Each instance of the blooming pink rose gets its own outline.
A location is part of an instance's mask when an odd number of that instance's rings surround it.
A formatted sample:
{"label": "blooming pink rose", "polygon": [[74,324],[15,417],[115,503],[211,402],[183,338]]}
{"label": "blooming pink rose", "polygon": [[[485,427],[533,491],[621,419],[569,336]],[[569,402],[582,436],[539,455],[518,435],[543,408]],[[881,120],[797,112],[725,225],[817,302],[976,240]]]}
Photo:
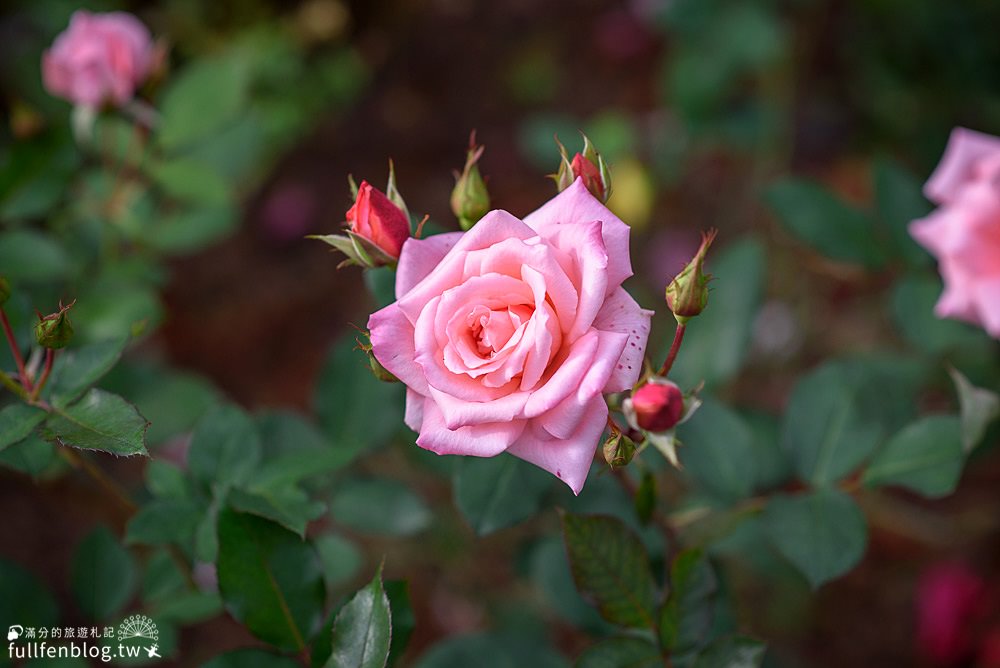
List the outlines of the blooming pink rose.
{"label": "blooming pink rose", "polygon": [[917,643],[919,652],[936,664],[946,666],[957,665],[968,659],[973,649],[973,627],[980,621],[986,609],[986,589],[984,581],[965,565],[957,562],[943,562],[935,565],[922,575],[918,587],[916,599],[917,613]]}
{"label": "blooming pink rose", "polygon": [[49,92],[79,105],[96,107],[108,102],[121,106],[131,99],[135,90],[148,76],[155,60],[155,51],[149,31],[135,16],[124,12],[94,14],[80,9],[72,15],[69,27],[56,38],[51,48],[43,54],[42,67],[44,85]]}
{"label": "blooming pink rose", "polygon": [[407,385],[406,424],[419,433],[417,445],[437,453],[490,457],[505,451],[554,473],[578,494],[585,481],[609,412],[602,393],[623,391],[633,386],[641,370],[651,313],[639,307],[620,284],[632,274],[628,246],[629,228],[590,194],[579,178],[572,185],[522,221],[503,210],[489,212],[467,233],[453,233],[405,241],[397,268],[396,302],[370,316],[369,325],[374,354],[381,364]]}
{"label": "blooming pink rose", "polygon": [[957,127],[953,132],[941,162],[925,186],[925,195],[941,206],[927,217],[910,223],[910,234],[936,257],[946,287],[935,308],[937,316],[964,320],[981,326],[993,337],[1000,338],[1000,138]]}

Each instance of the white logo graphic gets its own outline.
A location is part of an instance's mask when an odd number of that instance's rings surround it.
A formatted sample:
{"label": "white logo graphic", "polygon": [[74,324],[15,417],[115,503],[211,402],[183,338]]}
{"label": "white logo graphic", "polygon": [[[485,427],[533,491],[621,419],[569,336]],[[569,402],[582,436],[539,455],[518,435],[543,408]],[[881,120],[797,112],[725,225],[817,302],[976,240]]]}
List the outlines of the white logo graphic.
{"label": "white logo graphic", "polygon": [[8,630],[7,639],[9,641],[13,641],[18,639],[24,631],[24,628],[20,625],[11,625]]}
{"label": "white logo graphic", "polygon": [[118,638],[119,642],[135,638],[149,639],[154,641],[158,641],[158,631],[156,626],[150,618],[143,615],[132,615],[124,620],[119,626],[118,633]]}

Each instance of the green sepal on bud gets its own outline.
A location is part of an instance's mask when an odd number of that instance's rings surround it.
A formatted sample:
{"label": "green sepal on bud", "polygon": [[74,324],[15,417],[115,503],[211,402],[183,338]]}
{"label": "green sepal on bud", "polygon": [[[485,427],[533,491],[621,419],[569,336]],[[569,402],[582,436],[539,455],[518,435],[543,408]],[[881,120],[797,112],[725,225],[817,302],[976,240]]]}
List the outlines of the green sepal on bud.
{"label": "green sepal on bud", "polygon": [[665,293],[666,302],[679,325],[685,325],[690,318],[699,315],[707,305],[709,293],[708,284],[713,277],[709,274],[703,274],[703,267],[706,254],[717,235],[717,230],[712,229],[702,235],[702,242],[695,256],[671,282],[667,287]]}
{"label": "green sepal on bud", "polygon": [[613,468],[623,467],[629,464],[633,458],[636,452],[636,444],[626,435],[619,431],[613,431],[603,446],[603,454],[608,464]]}
{"label": "green sepal on bud", "polygon": [[348,257],[337,265],[337,269],[351,265],[359,265],[366,268],[375,268],[385,266],[395,268],[397,260],[386,253],[379,247],[364,237],[354,233],[346,229],[344,234],[309,235],[305,238],[323,241]]}
{"label": "green sepal on bud", "polygon": [[559,148],[561,159],[558,173],[552,176],[556,182],[558,191],[561,192],[572,185],[577,178],[582,178],[585,186],[592,195],[603,203],[607,202],[611,194],[611,182],[610,171],[607,164],[594,145],[585,134],[581,133],[584,140],[584,150],[580,153],[576,153],[571,160],[565,147],[556,136],[555,140]]}
{"label": "green sepal on bud", "polygon": [[49,349],[60,349],[66,347],[74,335],[74,329],[67,312],[75,305],[75,300],[69,304],[64,306],[61,302],[57,312],[44,316],[39,314],[40,320],[35,327],[36,342],[42,347]]}
{"label": "green sepal on bud", "polygon": [[[389,159],[389,173],[386,190],[386,195],[390,201],[398,207],[405,215],[407,222],[411,221],[409,211],[404,200],[397,187],[393,161]],[[353,181],[353,177],[350,177],[350,182],[355,200],[357,196],[357,187]]]}
{"label": "green sepal on bud", "polygon": [[490,210],[490,197],[484,180],[478,167],[478,162],[482,156],[486,146],[476,145],[475,136],[475,130],[470,135],[469,148],[467,152],[465,165],[461,174],[456,173],[456,183],[450,198],[450,206],[463,231],[467,231]]}
{"label": "green sepal on bud", "polygon": [[0,275],[0,306],[6,303],[9,299],[12,293],[11,286],[8,280],[4,277]]}
{"label": "green sepal on bud", "polygon": [[385,382],[401,382],[396,377],[383,366],[373,354],[373,347],[370,340],[370,333],[366,332],[362,332],[364,336],[364,341],[357,339],[357,348],[365,352],[368,357],[369,367],[373,375],[379,380]]}

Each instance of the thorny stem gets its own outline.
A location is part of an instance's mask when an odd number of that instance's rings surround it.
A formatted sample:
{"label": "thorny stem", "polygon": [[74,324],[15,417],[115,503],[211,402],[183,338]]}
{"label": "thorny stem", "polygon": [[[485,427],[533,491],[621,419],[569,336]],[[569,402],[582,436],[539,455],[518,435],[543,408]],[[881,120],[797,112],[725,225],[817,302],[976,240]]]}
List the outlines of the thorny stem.
{"label": "thorny stem", "polygon": [[679,323],[676,328],[673,341],[667,357],[658,374],[660,377],[666,377],[671,369],[679,351],[686,329],[686,325]]}
{"label": "thorny stem", "polygon": [[26,370],[24,361],[10,325],[8,317],[2,307],[0,307],[0,317],[8,344],[10,348],[16,364],[19,377],[24,390],[30,393],[32,390],[32,385]]}
{"label": "thorny stem", "polygon": [[31,402],[34,403],[38,398],[40,393],[44,387],[52,371],[55,354],[55,350],[50,348],[46,349],[46,357],[44,369],[30,396]]}

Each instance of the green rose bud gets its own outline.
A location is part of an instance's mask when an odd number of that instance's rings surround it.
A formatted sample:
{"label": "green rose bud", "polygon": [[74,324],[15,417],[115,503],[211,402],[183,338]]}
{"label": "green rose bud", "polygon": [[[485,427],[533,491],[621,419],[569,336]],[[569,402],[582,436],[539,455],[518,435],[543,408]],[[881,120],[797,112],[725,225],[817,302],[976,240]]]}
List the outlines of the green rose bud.
{"label": "green rose bud", "polygon": [[603,454],[608,464],[613,468],[623,467],[630,463],[636,452],[636,445],[629,437],[620,432],[613,432],[603,445]]}
{"label": "green rose bud", "polygon": [[477,164],[484,151],[485,146],[475,146],[475,132],[470,137],[470,144],[465,165],[462,173],[456,177],[456,184],[452,192],[450,201],[451,209],[456,216],[463,230],[467,231],[489,211],[490,201],[488,190]]}
{"label": "green rose bud", "polygon": [[36,340],[40,346],[50,349],[60,349],[68,345],[74,334],[74,329],[67,313],[75,305],[75,301],[65,306],[60,303],[59,311],[41,318],[35,329]]}
{"label": "green rose bud", "polygon": [[703,273],[703,264],[707,251],[717,235],[717,231],[713,229],[707,233],[703,233],[701,244],[695,256],[671,282],[666,289],[666,302],[679,324],[683,325],[692,317],[699,315],[707,305],[709,292],[708,284],[712,277]]}
{"label": "green rose bud", "polygon": [[582,178],[584,185],[592,195],[603,203],[607,202],[611,193],[611,185],[610,172],[606,163],[587,136],[583,134],[584,142],[584,148],[582,153],[576,153],[571,160],[564,146],[555,138],[560,151],[561,159],[559,170],[554,177],[559,193],[572,185],[577,178]]}

